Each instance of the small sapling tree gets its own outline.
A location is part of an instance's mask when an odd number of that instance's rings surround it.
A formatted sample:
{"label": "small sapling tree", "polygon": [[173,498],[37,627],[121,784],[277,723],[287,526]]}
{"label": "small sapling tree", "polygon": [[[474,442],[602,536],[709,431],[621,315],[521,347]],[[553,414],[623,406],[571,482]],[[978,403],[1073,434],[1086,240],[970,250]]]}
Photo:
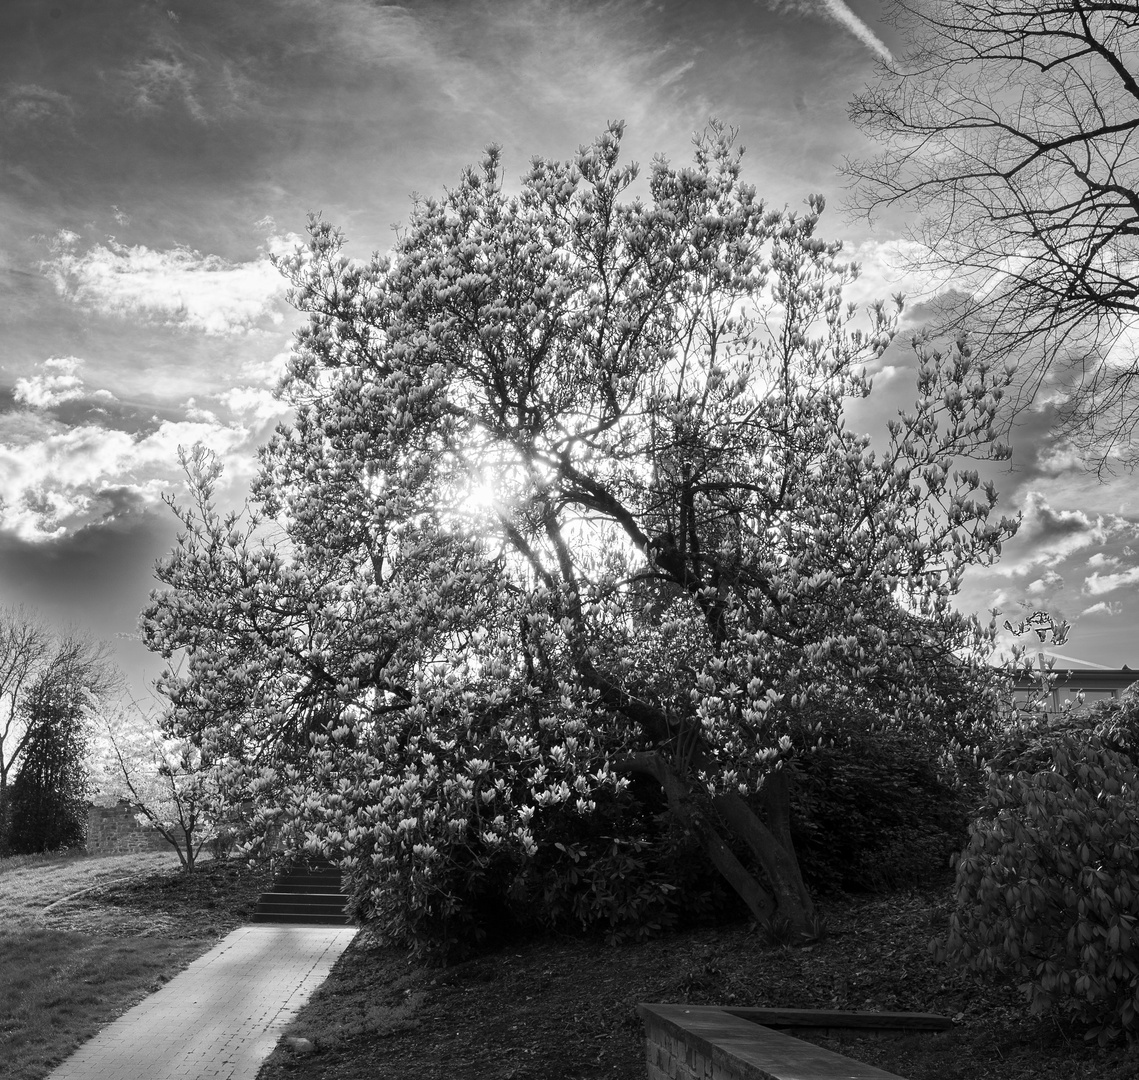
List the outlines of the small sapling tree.
{"label": "small sapling tree", "polygon": [[139,823],[151,825],[176,850],[184,870],[191,874],[202,846],[214,837],[226,803],[223,764],[209,746],[175,733],[167,716],[160,722],[133,703],[106,707],[89,705],[85,710],[91,741],[88,773],[93,802],[97,805],[115,805],[125,799],[135,810]]}

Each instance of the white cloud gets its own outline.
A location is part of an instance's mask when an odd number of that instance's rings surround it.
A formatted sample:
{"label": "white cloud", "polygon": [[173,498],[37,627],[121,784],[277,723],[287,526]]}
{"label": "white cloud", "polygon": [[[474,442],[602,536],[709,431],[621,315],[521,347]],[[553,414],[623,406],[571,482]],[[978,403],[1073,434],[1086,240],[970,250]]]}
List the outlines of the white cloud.
{"label": "white cloud", "polygon": [[46,408],[84,396],[84,381],[74,373],[82,362],[76,357],[49,358],[38,366],[43,373],[24,378],[17,378],[14,387],[15,402],[34,408]]}
{"label": "white cloud", "polygon": [[[1085,456],[1068,440],[1058,440],[1037,452],[1035,467],[1042,474],[1048,476],[1059,476],[1069,473],[1086,474]],[[1063,399],[1062,392],[1058,399],[1052,391],[1045,391],[1044,395],[1050,403]],[[1034,402],[1034,410],[1040,411]]]}
{"label": "white cloud", "polygon": [[246,333],[267,320],[278,325],[283,319],[274,302],[284,294],[285,281],[265,256],[246,262],[235,263],[183,247],[155,251],[142,245],[127,247],[111,239],[79,253],[77,235],[62,230],[53,241],[53,257],[42,265],[59,294],[86,309],[131,318],[154,321],[212,334]]}
{"label": "white cloud", "polygon": [[215,413],[199,406],[194,398],[189,398],[185,403],[185,414],[188,419],[195,422],[204,423],[219,423],[218,418]]}
{"label": "white cloud", "polygon": [[889,303],[892,296],[900,291],[907,299],[902,319],[915,302],[928,299],[953,286],[955,282],[949,273],[926,266],[931,254],[925,246],[911,240],[899,239],[882,240],[866,239],[857,244],[845,243],[839,259],[859,263],[860,276],[843,290],[844,301],[862,308],[878,299]]}
{"label": "white cloud", "polygon": [[1033,596],[1038,596],[1063,587],[1063,577],[1053,570],[1048,570],[1039,578],[1029,584],[1025,589],[1026,593]]}
{"label": "white cloud", "polygon": [[276,386],[285,373],[290,359],[290,352],[285,351],[266,358],[253,357],[243,362],[240,369],[241,376],[250,382],[272,387]]}
{"label": "white cloud", "polygon": [[1099,614],[1115,617],[1120,614],[1122,607],[1119,603],[1101,601],[1080,612],[1081,617]]}
{"label": "white cloud", "polygon": [[59,536],[101,516],[104,500],[101,494],[108,486],[134,491],[144,503],[157,503],[163,493],[180,483],[178,449],[200,442],[216,452],[227,464],[226,483],[241,482],[252,469],[254,431],[242,425],[183,420],[165,422],[145,437],[92,425],[44,428],[39,439],[12,440],[0,433],[0,528],[32,542]]}
{"label": "white cloud", "polygon": [[0,490],[5,494],[1,510],[3,527],[26,540],[46,539],[66,532],[68,523],[90,510],[93,492],[103,486],[107,478],[116,473],[122,460],[130,451],[132,440],[128,433],[87,426],[57,431],[37,442],[17,446],[0,444]]}
{"label": "white cloud", "polygon": [[275,397],[272,391],[264,387],[248,386],[234,387],[219,396],[219,401],[235,414],[258,425],[262,425],[289,412],[289,406]]}
{"label": "white cloud", "polygon": [[1040,492],[1032,490],[1025,493],[1021,526],[1015,537],[1005,545],[1006,556],[999,565],[997,572],[1006,576],[1021,577],[1042,566],[1054,566],[1077,551],[1093,544],[1103,544],[1120,526],[1120,521],[1099,515],[1092,516],[1081,510],[1054,509]]}
{"label": "white cloud", "polygon": [[1113,556],[1106,555],[1102,552],[1097,552],[1090,557],[1087,561],[1087,566],[1094,569],[1117,566],[1120,560]]}
{"label": "white cloud", "polygon": [[1128,585],[1139,584],[1139,566],[1117,573],[1100,575],[1097,571],[1084,580],[1084,592],[1094,596],[1102,595]]}

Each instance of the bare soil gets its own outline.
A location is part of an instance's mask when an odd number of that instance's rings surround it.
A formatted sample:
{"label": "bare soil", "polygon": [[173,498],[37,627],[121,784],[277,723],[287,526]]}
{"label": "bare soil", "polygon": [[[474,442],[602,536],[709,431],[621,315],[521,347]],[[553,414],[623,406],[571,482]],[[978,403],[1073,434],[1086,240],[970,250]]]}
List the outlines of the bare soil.
{"label": "bare soil", "polygon": [[288,1032],[314,1042],[316,1053],[296,1055],[282,1044],[262,1067],[258,1080],[533,1080],[644,1079],[643,1032],[635,1007],[641,1001],[932,1012],[953,1018],[953,1030],[943,1034],[814,1041],[912,1080],[1133,1080],[1139,1073],[1139,1046],[1099,1049],[1055,1021],[1031,1018],[1013,985],[978,984],[935,963],[928,942],[947,918],[949,885],[935,890],[871,897],[838,897],[820,902],[830,930],[825,941],[809,948],[774,947],[747,925],[686,931],[638,945],[611,947],[598,940],[543,940],[505,949],[444,969],[423,967],[361,934]]}

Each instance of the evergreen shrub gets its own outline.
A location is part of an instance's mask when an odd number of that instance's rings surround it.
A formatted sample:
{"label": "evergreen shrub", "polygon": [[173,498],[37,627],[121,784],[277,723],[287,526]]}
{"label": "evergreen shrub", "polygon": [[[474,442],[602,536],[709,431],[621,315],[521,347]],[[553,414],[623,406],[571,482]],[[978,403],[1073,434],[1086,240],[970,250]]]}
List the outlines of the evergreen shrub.
{"label": "evergreen shrub", "polygon": [[610,944],[649,938],[676,926],[713,924],[744,917],[747,912],[735,896],[727,891],[694,837],[678,826],[665,811],[663,797],[652,782],[636,783],[608,800],[598,800],[597,810],[587,818],[551,814],[542,823],[538,850],[511,890],[521,921],[537,931],[601,932]]}
{"label": "evergreen shrub", "polygon": [[34,726],[18,773],[8,792],[8,846],[12,854],[33,854],[66,849],[83,845],[86,832],[86,776],[83,766],[85,743],[81,720],[74,710],[47,705],[34,720]]}
{"label": "evergreen shrub", "polygon": [[824,892],[836,890],[880,892],[927,883],[947,874],[950,859],[964,844],[975,794],[966,781],[946,772],[931,744],[912,736],[888,732],[855,736],[847,743],[820,747],[795,759],[796,778],[792,786],[792,833],[804,878],[812,889]]}
{"label": "evergreen shrub", "polygon": [[1130,1038],[1139,1033],[1139,778],[1134,762],[1093,732],[1066,731],[1026,748],[1012,771],[992,769],[987,799],[957,866],[955,907],[946,939],[935,944],[945,958],[972,971],[1003,973],[1018,978],[1034,1013],[1061,1012],[1085,1024],[1103,1043],[1125,1032]]}

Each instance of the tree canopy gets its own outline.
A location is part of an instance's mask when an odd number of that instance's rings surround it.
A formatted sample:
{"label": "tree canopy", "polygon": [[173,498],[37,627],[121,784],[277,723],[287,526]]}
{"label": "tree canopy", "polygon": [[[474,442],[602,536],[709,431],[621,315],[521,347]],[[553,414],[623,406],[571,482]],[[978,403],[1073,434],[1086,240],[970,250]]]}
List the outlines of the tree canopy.
{"label": "tree canopy", "polygon": [[856,208],[870,215],[896,205],[913,214],[914,263],[950,278],[958,291],[943,297],[942,325],[971,329],[986,357],[1021,360],[1021,404],[1037,399],[1043,387],[1058,400],[1063,430],[1101,472],[1121,462],[1132,467],[1138,459],[1134,434],[1138,417],[1136,329],[1139,303],[1136,269],[1139,205],[1136,138],[1139,131],[1139,83],[1136,68],[1139,28],[1134,4],[1060,0],[896,0],[889,5],[905,45],[852,105],[851,118],[885,149],[873,159],[848,163]]}
{"label": "tree canopy", "polygon": [[0,840],[0,846],[7,845],[15,852],[35,852],[76,845],[84,839],[86,780],[83,759],[87,747],[83,712],[86,701],[114,690],[120,677],[108,658],[106,647],[74,631],[54,632],[23,608],[0,610]]}
{"label": "tree canopy", "polygon": [[653,160],[644,197],[632,197],[638,169],[620,162],[620,124],[564,162],[535,159],[515,195],[506,192],[497,148],[441,197],[420,200],[389,255],[348,260],[338,229],[314,219],[308,246],[278,262],[307,318],[280,389],[296,416],[265,448],[247,514],[223,516],[213,504],[218,465],[201,453],[187,459],[194,498],[177,509],[185,527],[142,623],[151,648],[189,658],[164,680],[182,732],[206,732],[251,768],[251,788],[265,794],[262,821],[285,814],[299,841],[340,858],[360,882],[358,911],[392,930],[408,910],[453,903],[449,872],[535,854],[552,814],[586,816],[639,775],[658,784],[670,809],[762,923],[782,920],[799,936],[817,930],[789,836],[786,763],[818,741],[885,723],[937,733],[944,746],[965,740],[987,713],[984,673],[961,657],[984,648],[993,633],[951,607],[964,567],[997,557],[1016,522],[989,519],[997,494],[964,459],[1007,456],[994,435],[1009,374],[993,371],[962,342],[941,353],[917,342],[917,402],[889,425],[880,450],[844,425],[844,404],[872,392],[864,367],[890,344],[897,306],[873,305],[861,330],[841,291],[858,273],[817,231],[824,200],[812,196],[803,214],[768,208],[742,178],[742,151],[718,124],[697,139],[691,167]]}
{"label": "tree canopy", "polygon": [[55,631],[40,620],[33,611],[22,607],[0,608],[0,803],[35,737],[39,717],[67,710],[78,710],[86,693],[102,696],[115,688],[120,677],[111,663],[106,647],[73,630]]}

